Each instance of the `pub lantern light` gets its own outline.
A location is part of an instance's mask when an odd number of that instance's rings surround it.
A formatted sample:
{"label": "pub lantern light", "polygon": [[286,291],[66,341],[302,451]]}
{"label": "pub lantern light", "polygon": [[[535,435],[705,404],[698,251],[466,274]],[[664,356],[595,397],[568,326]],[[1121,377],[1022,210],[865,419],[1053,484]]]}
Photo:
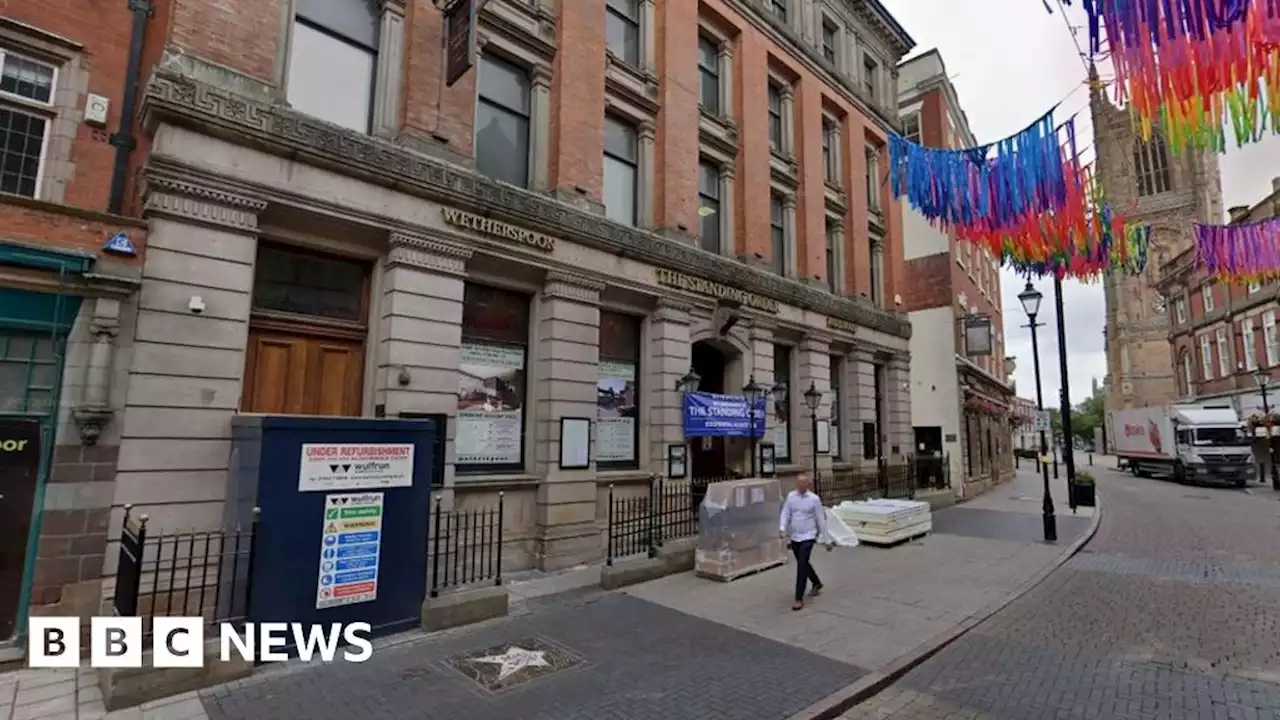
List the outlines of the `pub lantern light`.
{"label": "pub lantern light", "polygon": [[696,391],[699,386],[702,378],[691,368],[689,372],[677,381],[676,390],[682,393],[691,393]]}
{"label": "pub lantern light", "polygon": [[816,389],[816,385],[811,381],[809,389],[805,391],[804,396],[807,407],[815,413],[821,402],[823,394]]}
{"label": "pub lantern light", "polygon": [[1031,318],[1035,318],[1038,314],[1039,308],[1043,295],[1028,281],[1024,290],[1017,296],[1021,303],[1025,313]]}

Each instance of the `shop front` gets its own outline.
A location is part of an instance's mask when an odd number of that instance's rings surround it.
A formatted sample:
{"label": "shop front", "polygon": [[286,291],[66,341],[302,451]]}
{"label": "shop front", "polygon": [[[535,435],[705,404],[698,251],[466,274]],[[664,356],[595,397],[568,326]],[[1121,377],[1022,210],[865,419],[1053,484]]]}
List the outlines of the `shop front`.
{"label": "shop front", "polygon": [[[486,180],[377,141],[292,115],[253,149],[229,139],[226,124],[251,123],[252,114],[220,116],[214,128],[181,81],[159,78],[148,89],[154,137],[144,196],[151,241],[146,273],[164,292],[156,306],[139,309],[137,342],[116,503],[146,506],[156,530],[216,525],[221,515],[232,418],[244,413],[386,418],[446,416],[442,469],[433,491],[448,508],[488,507],[502,491],[506,509],[504,567],[553,569],[600,559],[607,487],[641,490],[651,474],[667,472],[669,447],[683,444],[680,380],[695,370],[703,391],[738,395],[747,384],[793,389],[770,405],[765,432],[782,476],[810,468],[815,444],[803,391],[811,385],[823,393],[821,468],[885,455],[909,446],[906,319],[645,231],[618,225],[542,196]],[[721,476],[750,467],[746,438],[722,437],[692,442],[690,464],[695,474]],[[162,473],[174,479],[161,500],[135,480]],[[142,357],[166,362],[170,380],[159,384]],[[565,430],[583,419],[591,425],[585,443]],[[164,405],[164,419],[129,409]]]}
{"label": "shop front", "polygon": [[958,359],[957,364],[960,380],[962,416],[961,414],[964,479],[963,497],[971,497],[983,493],[1001,482],[1011,479],[1014,472],[1013,439],[1017,409],[1013,405],[1015,397],[1011,389],[980,369]]}
{"label": "shop front", "polygon": [[[115,332],[121,300],[129,296],[136,285],[127,272],[100,261],[97,255],[44,244],[0,240],[0,516],[5,520],[0,529],[0,661],[19,648],[30,606],[56,606],[66,614],[96,614],[100,566],[79,570],[81,559],[68,544],[73,536],[78,550],[100,557],[105,541],[107,504],[92,475],[94,459],[115,455],[111,437],[103,437],[104,422],[112,415],[110,391]],[[100,231],[104,242],[112,236],[108,229],[86,220],[85,227]]]}

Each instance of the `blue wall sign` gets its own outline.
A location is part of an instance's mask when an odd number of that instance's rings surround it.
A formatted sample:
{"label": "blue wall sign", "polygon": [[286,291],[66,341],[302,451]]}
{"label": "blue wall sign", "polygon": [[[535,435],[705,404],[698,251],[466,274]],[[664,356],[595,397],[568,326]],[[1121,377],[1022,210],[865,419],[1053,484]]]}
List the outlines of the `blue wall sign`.
{"label": "blue wall sign", "polygon": [[131,257],[136,256],[136,248],[126,232],[118,232],[108,239],[102,248],[103,252]]}
{"label": "blue wall sign", "polygon": [[683,418],[684,436],[689,437],[744,437],[754,434],[756,438],[764,436],[767,423],[765,416],[766,400],[762,399],[756,402],[754,423],[747,413],[748,401],[742,396],[694,392],[685,394],[683,404]]}

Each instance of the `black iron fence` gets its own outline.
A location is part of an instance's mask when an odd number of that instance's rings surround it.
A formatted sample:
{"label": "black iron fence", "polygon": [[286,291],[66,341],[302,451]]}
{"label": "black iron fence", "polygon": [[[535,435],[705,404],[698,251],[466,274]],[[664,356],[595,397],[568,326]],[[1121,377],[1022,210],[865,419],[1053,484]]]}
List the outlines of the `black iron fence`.
{"label": "black iron fence", "polygon": [[504,542],[504,493],[499,492],[497,506],[488,508],[443,510],[440,495],[436,496],[429,552],[431,565],[430,596],[436,598],[441,590],[466,585],[491,582],[496,586],[502,584],[502,553]]}
{"label": "black iron fence", "polygon": [[614,559],[645,553],[654,558],[665,541],[695,536],[698,532],[698,511],[709,484],[725,478],[703,478],[692,480],[674,480],[653,476],[649,481],[646,494],[623,497],[617,497],[614,484],[609,485],[606,554],[606,563],[611,566]]}
{"label": "black iron fence", "polygon": [[912,464],[916,488],[920,490],[937,490],[951,488],[950,453],[945,453],[940,455],[909,456],[909,460]]}
{"label": "black iron fence", "polygon": [[254,548],[259,516],[259,509],[254,507],[250,528],[150,535],[147,531],[148,515],[133,515],[133,505],[126,505],[114,588],[113,609],[118,616],[142,616],[145,633],[151,633],[153,619],[158,616],[202,616],[210,623],[242,621],[246,618],[251,597]]}
{"label": "black iron fence", "polygon": [[845,501],[857,501],[876,497],[900,499],[914,498],[916,491],[924,489],[940,489],[950,487],[949,455],[939,457],[906,455],[900,460],[892,461],[881,459],[874,465],[833,472],[830,476],[822,476],[815,484],[825,503],[834,504]]}

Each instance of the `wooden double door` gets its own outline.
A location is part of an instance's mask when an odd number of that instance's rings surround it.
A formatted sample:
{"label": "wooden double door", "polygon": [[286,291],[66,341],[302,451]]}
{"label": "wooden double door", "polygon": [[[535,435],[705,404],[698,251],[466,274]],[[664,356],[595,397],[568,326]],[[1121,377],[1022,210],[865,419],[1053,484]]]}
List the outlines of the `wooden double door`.
{"label": "wooden double door", "polygon": [[249,413],[315,415],[359,417],[362,413],[362,395],[365,354],[364,337],[354,338],[339,332],[291,329],[273,324],[251,326],[246,363],[246,370],[241,409]]}

